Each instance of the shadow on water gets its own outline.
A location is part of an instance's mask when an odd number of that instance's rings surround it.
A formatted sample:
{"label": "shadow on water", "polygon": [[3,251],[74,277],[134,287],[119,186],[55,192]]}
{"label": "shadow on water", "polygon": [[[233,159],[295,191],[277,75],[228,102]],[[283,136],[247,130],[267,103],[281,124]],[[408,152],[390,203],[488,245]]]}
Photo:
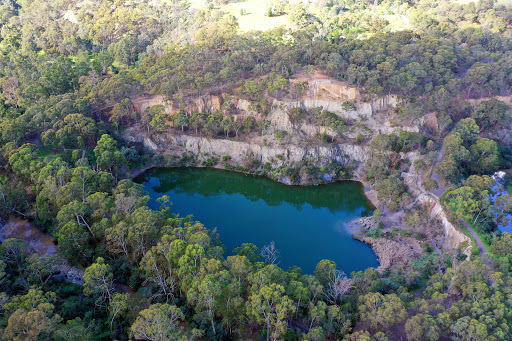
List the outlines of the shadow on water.
{"label": "shadow on water", "polygon": [[289,186],[263,178],[232,172],[213,169],[191,168],[154,168],[138,176],[135,181],[143,184],[151,197],[150,206],[157,208],[156,198],[167,194],[173,203],[171,211],[183,216],[190,214],[210,228],[218,227],[221,241],[226,245],[229,255],[232,249],[245,242],[254,243],[260,247],[273,239],[280,250],[280,265],[284,268],[294,265],[300,266],[307,273],[312,273],[317,263],[322,259],[330,259],[336,262],[339,268],[348,273],[378,265],[375,255],[367,245],[352,239],[346,228],[347,223],[353,219],[371,214],[373,207],[365,196],[363,187],[360,183],[349,181],[317,186]]}
{"label": "shadow on water", "polygon": [[264,200],[267,205],[276,206],[287,203],[300,210],[306,203],[314,208],[327,208],[333,213],[342,210],[354,210],[359,208],[363,200],[366,210],[365,215],[371,214],[373,208],[370,202],[364,195],[364,188],[359,182],[351,181],[345,181],[325,185],[311,186],[291,186],[283,184],[258,176],[247,175],[229,171],[198,168],[153,168],[135,179],[136,182],[150,185],[153,191],[162,195],[170,192],[179,193],[197,193],[207,197],[213,197],[228,194],[241,194],[250,201]]}

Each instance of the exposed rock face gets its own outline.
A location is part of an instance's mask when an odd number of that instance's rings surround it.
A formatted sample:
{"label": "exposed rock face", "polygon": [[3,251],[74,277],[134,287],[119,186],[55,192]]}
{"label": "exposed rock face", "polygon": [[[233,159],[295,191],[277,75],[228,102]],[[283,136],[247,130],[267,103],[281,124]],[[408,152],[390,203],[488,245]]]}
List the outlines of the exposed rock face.
{"label": "exposed rock face", "polygon": [[333,130],[328,127],[320,126],[305,123],[300,126],[299,130],[306,135],[310,137],[313,137],[317,135],[321,135],[321,134],[325,133],[331,136],[335,136],[336,134]]}
{"label": "exposed rock face", "polygon": [[237,109],[243,111],[248,112],[252,111],[248,108],[251,106],[251,102],[247,100],[243,99],[237,99],[236,101],[236,105]]}
{"label": "exposed rock face", "polygon": [[153,151],[157,151],[158,147],[149,137],[144,137],[143,140],[143,145],[148,149]]}
{"label": "exposed rock face", "polygon": [[287,107],[273,105],[270,114],[266,117],[272,124],[271,126],[273,130],[277,129],[285,131],[290,132],[294,131],[294,126],[291,121],[288,114]]}
{"label": "exposed rock face", "polygon": [[[312,76],[295,78],[290,81],[294,83],[301,82],[307,83],[308,89],[300,99],[282,99],[268,98],[272,108],[270,114],[279,116],[293,108],[298,107],[309,110],[320,107],[324,109],[335,113],[345,119],[359,121],[363,119],[367,120],[378,113],[392,111],[397,107],[397,98],[393,95],[384,96],[367,102],[364,95],[360,89],[322,75],[317,74]],[[131,98],[135,110],[141,113],[149,107],[156,105],[164,105],[166,113],[173,114],[181,110],[191,113],[200,112],[209,113],[220,109],[228,97],[227,93],[219,96],[211,95],[183,99],[179,101],[166,100],[163,96],[159,95]],[[250,109],[251,101],[230,95],[229,99],[243,115],[259,115]],[[355,105],[356,110],[347,110],[342,104],[348,101]],[[277,129],[287,130],[290,125],[282,124]],[[185,109],[179,106],[184,103]]]}
{"label": "exposed rock face", "polygon": [[284,160],[292,162],[298,162],[306,158],[325,162],[333,160],[339,163],[345,163],[350,160],[361,162],[366,161],[369,157],[368,147],[350,144],[339,144],[327,147],[322,146],[310,147],[301,147],[293,145],[283,146],[264,146],[257,143],[251,143],[236,141],[225,139],[218,139],[185,135],[162,134],[153,138],[142,136],[130,129],[128,129],[124,135],[125,139],[134,142],[142,142],[149,149],[162,154],[172,154],[179,155],[183,152],[190,152],[200,156],[205,154],[221,156],[230,156],[234,162],[241,163],[247,160],[247,158],[255,159],[262,163],[270,162],[277,165],[281,164]]}
{"label": "exposed rock face", "polygon": [[[471,242],[469,238],[460,231],[449,221],[443,208],[439,201],[439,198],[435,195],[424,190],[420,187],[416,185],[416,177],[411,173],[402,173],[405,182],[411,194],[416,197],[416,202],[423,205],[424,207],[428,207],[428,213],[431,219],[439,219],[443,227],[444,241],[442,246],[446,249],[453,249],[458,247],[462,242],[468,242],[468,248],[461,251],[469,257],[471,253]],[[419,155],[412,155],[412,160],[419,158]]]}
{"label": "exposed rock face", "polygon": [[275,101],[274,106],[283,104],[289,106],[290,108],[299,107],[310,110],[320,107],[324,109],[335,113],[339,116],[345,119],[358,120],[364,118],[368,118],[377,113],[391,110],[395,108],[397,103],[395,96],[384,96],[372,102],[355,102],[356,110],[346,110],[343,106],[344,101],[340,99],[332,100],[318,99],[314,97],[306,97],[299,101]]}
{"label": "exposed rock face", "polygon": [[[355,139],[360,135],[369,138],[378,134],[389,134],[398,129],[394,114],[397,104],[396,96],[389,95],[367,101],[363,90],[362,90],[318,73],[313,75],[298,75],[289,81],[293,83],[300,83],[307,88],[299,98],[287,98],[279,99],[268,97],[271,107],[267,116],[256,112],[254,108],[257,103],[228,94],[189,97],[178,101],[166,100],[162,95],[155,95],[131,99],[136,112],[142,113],[148,108],[155,105],[163,105],[167,114],[171,115],[181,110],[190,114],[198,112],[210,113],[214,111],[221,110],[223,106],[231,108],[229,112],[236,121],[248,116],[252,116],[258,121],[265,119],[271,121],[270,134],[278,130],[284,131],[291,135],[298,136],[303,140],[315,138],[326,132],[330,137],[338,135],[331,129],[308,121],[296,122],[291,121],[289,115],[291,109],[299,107],[310,111],[319,107],[335,113],[350,123],[344,134],[344,138]],[[364,161],[368,158],[358,151],[359,147],[352,145],[337,145],[327,154],[333,156],[332,160],[340,160],[342,154],[355,155],[354,161]],[[404,130],[418,132],[420,122],[409,126],[401,124],[399,128]],[[145,146],[153,150],[157,149],[152,140],[144,140]],[[176,140],[168,142],[161,141],[157,144],[177,145]],[[253,150],[255,146],[244,148],[260,155],[265,152],[257,153]],[[295,154],[308,155],[308,151]],[[354,105],[343,105],[347,101]],[[287,152],[294,155],[294,149]],[[322,150],[320,155],[325,155],[326,151]]]}
{"label": "exposed rock face", "polygon": [[[384,96],[371,101],[366,101],[364,93],[358,88],[317,73],[308,77],[300,76],[291,82],[307,82],[309,89],[306,95],[293,106],[297,106],[300,102],[300,106],[306,109],[313,109],[318,107],[322,107],[326,110],[337,113],[341,117],[348,119],[358,119],[362,117],[368,118],[376,113],[393,109],[397,106],[397,100],[395,95]],[[352,103],[356,106],[356,110],[347,110],[343,108],[343,103],[348,101]]]}
{"label": "exposed rock face", "polygon": [[468,249],[463,251],[469,258],[471,251],[471,242],[469,238],[457,229],[455,227],[448,219],[444,210],[441,205],[436,199],[431,196],[423,194],[418,197],[418,201],[423,204],[427,207],[429,207],[429,214],[432,218],[436,218],[440,220],[442,224],[445,238],[443,246],[448,249],[453,249],[458,247],[462,243],[466,241],[468,242]]}
{"label": "exposed rock face", "polygon": [[[330,101],[334,100],[345,101],[356,101],[360,100],[362,96],[360,91],[357,88],[349,86],[345,83],[317,75],[310,76],[306,80],[309,86],[309,91],[308,96],[320,100],[325,100]],[[300,81],[300,78],[294,81]]]}
{"label": "exposed rock face", "polygon": [[[419,132],[421,124],[425,125],[434,131],[438,130],[437,116],[429,113],[423,120],[407,125],[402,123],[398,126],[395,121],[398,102],[395,96],[389,95],[369,100],[363,90],[320,74],[314,75],[296,75],[290,83],[299,83],[305,91],[295,98],[273,98],[266,96],[271,106],[270,111],[266,117],[262,114],[255,111],[253,102],[235,96],[224,94],[216,96],[212,95],[188,98],[178,101],[169,101],[159,95],[149,96],[131,99],[135,110],[141,113],[153,105],[163,105],[166,113],[173,114],[181,110],[191,113],[201,112],[208,113],[230,107],[228,111],[236,121],[247,116],[253,116],[257,120],[266,119],[271,122],[270,128],[265,137],[250,137],[246,142],[231,140],[187,135],[180,132],[162,134],[153,136],[135,127],[125,131],[125,138],[131,141],[142,142],[145,147],[159,154],[178,155],[189,153],[195,154],[199,161],[204,161],[213,156],[220,157],[229,156],[234,164],[241,165],[249,161],[254,160],[262,164],[269,162],[274,167],[279,167],[286,162],[293,163],[308,160],[321,167],[332,161],[342,164],[348,164],[354,161],[363,163],[371,157],[369,148],[352,142],[328,145],[322,145],[313,141],[318,141],[317,136],[326,133],[331,136],[337,135],[330,128],[311,123],[315,121],[291,122],[289,111],[297,106],[310,111],[319,107],[337,114],[348,122],[348,128],[343,135],[344,140],[355,139],[360,134],[368,139],[379,134],[389,134],[398,129]],[[459,231],[450,223],[437,198],[426,192],[418,191],[412,178],[404,177],[416,201],[430,207],[429,213],[432,218],[437,218],[442,222],[446,249],[455,248],[469,238]],[[274,142],[273,133],[277,130],[285,131],[292,137],[286,145]],[[365,175],[358,169],[355,174],[362,179]],[[290,179],[280,178],[280,182],[291,183]],[[374,192],[370,191],[373,202],[377,199]],[[325,174],[325,181],[331,181],[330,174]],[[414,158],[420,155],[410,155],[408,159]],[[343,105],[348,101],[354,105]],[[400,157],[404,158],[409,156],[401,154]],[[465,251],[469,256],[470,250]]]}
{"label": "exposed rock face", "polygon": [[[153,95],[152,96],[148,96],[133,98],[131,100],[135,110],[139,113],[143,113],[146,109],[156,105],[164,105],[164,112],[171,115],[183,109],[181,109],[178,101],[167,100],[163,95]],[[202,112],[209,113],[220,109],[222,104],[222,96],[203,96],[190,99],[186,106],[183,110],[189,113]]]}
{"label": "exposed rock face", "polygon": [[[370,103],[356,103],[357,110],[348,111],[342,107],[343,102],[339,99],[335,100],[322,100],[306,97],[298,101],[285,101],[273,100],[270,112],[266,118],[250,109],[251,101],[235,98],[233,100],[239,113],[234,115],[236,119],[247,116],[254,116],[258,121],[264,118],[272,122],[271,131],[280,130],[290,133],[302,133],[309,137],[313,137],[324,132],[334,137],[336,133],[327,127],[311,124],[307,122],[296,124],[292,123],[288,114],[291,109],[298,107],[310,110],[320,107],[335,113],[341,117],[352,122],[359,123],[359,128],[355,127],[345,133],[345,137],[355,138],[361,133],[365,136],[381,134],[390,134],[397,129],[391,117],[376,113],[386,113],[395,108],[396,100],[391,96],[387,96]],[[162,95],[149,96],[131,99],[136,112],[142,113],[148,108],[154,105],[163,105],[166,113],[171,114],[178,112],[180,108],[177,102],[167,101]],[[221,109],[223,101],[222,96],[205,96],[191,100],[184,110],[189,113],[202,112],[209,113]],[[419,125],[401,125],[400,129],[415,132],[419,132]]]}
{"label": "exposed rock face", "polygon": [[132,98],[131,100],[135,110],[139,113],[142,113],[147,109],[153,106],[158,105],[163,105],[166,110],[166,113],[170,113],[170,108],[168,104],[169,104],[165,99],[165,97],[161,95],[154,95],[152,96],[147,96],[136,98]]}
{"label": "exposed rock face", "polygon": [[[341,99],[319,99],[315,97],[305,97],[299,100],[278,100],[274,99],[271,101],[272,111],[280,108],[281,110],[299,107],[309,110],[320,107],[324,109],[335,113],[344,119],[359,120],[362,118],[368,118],[377,113],[394,109],[397,104],[395,96],[384,96],[372,102],[359,102],[355,103],[357,110],[345,110],[342,105],[345,101]],[[167,101],[163,95],[153,95],[141,97],[131,99],[134,107],[137,112],[142,113],[148,108],[155,105],[163,105],[167,114],[174,114],[180,110],[178,101]],[[191,100],[183,110],[189,113],[200,112],[204,112],[209,113],[220,109],[224,101],[223,96],[203,96]],[[233,98],[237,109],[243,112],[251,113],[250,107],[252,103],[248,100],[237,98]]]}
{"label": "exposed rock face", "polygon": [[425,115],[424,120],[424,124],[430,129],[435,132],[438,132],[439,130],[438,121],[436,113],[429,113]]}

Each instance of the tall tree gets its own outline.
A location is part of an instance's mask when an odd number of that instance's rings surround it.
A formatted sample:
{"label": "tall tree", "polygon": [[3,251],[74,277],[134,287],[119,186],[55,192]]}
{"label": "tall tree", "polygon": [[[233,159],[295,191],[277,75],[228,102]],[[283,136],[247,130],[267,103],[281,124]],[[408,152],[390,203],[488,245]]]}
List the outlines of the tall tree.
{"label": "tall tree", "polygon": [[124,158],[122,154],[117,148],[117,141],[113,139],[110,135],[104,134],[98,142],[94,150],[95,155],[97,164],[99,170],[104,170],[112,172],[117,178],[117,171],[123,166],[125,162]]}
{"label": "tall tree", "polygon": [[258,322],[264,322],[266,326],[267,341],[272,340],[278,340],[285,334],[287,327],[287,318],[294,310],[293,301],[283,294],[285,291],[283,286],[273,283],[269,285],[265,285],[256,293],[250,296],[247,305],[247,311],[248,315],[254,318]]}
{"label": "tall tree", "polygon": [[105,263],[104,258],[98,257],[95,263],[85,269],[84,276],[84,293],[87,295],[92,295],[97,297],[97,304],[102,305],[108,300],[108,302],[112,302],[113,290],[113,274],[109,265]]}
{"label": "tall tree", "polygon": [[133,336],[135,340],[148,340],[155,341],[176,340],[185,341],[187,339],[178,328],[177,322],[184,319],[185,317],[182,311],[174,305],[156,303],[152,305],[147,309],[141,311],[130,329],[132,338]]}

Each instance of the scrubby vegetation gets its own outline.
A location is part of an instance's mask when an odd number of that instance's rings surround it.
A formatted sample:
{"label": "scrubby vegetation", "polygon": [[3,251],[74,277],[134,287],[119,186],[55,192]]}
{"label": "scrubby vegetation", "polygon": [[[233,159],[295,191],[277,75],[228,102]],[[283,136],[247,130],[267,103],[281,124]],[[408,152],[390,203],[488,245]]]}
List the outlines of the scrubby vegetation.
{"label": "scrubby vegetation", "polygon": [[[492,0],[470,1],[399,0],[323,1],[299,4],[283,0],[262,2],[268,30],[260,31],[250,6],[238,9],[239,2],[122,1],[5,0],[0,6],[0,223],[15,215],[28,220],[54,237],[58,254],[39,255],[23,240],[7,239],[0,246],[0,338],[4,340],[214,340],[233,339],[302,340],[510,340],[512,264],[512,236],[497,229],[509,222],[512,201],[491,176],[496,170],[511,168],[512,150],[510,95],[512,90],[512,10]],[[379,271],[372,268],[346,276],[330,260],[321,260],[314,274],[303,274],[300,268],[281,269],[275,263],[275,246],[242,245],[229,257],[216,232],[192,218],[174,215],[167,196],[160,198],[160,210],[150,210],[144,187],[131,181],[132,175],[150,165],[223,167],[277,178],[286,177],[293,183],[318,183],[321,174],[332,174],[333,181],[356,175],[377,190],[380,203],[368,236],[395,242],[414,239],[422,254]],[[360,90],[365,104],[392,94],[397,102],[392,133],[376,134],[361,121],[354,122],[326,109],[282,108],[294,127],[306,122],[323,129],[307,142],[325,146],[351,142],[371,154],[362,164],[306,159],[292,164],[283,154],[275,164],[261,163],[250,155],[240,164],[226,155],[157,155],[139,143],[123,140],[123,132],[135,126],[155,137],[171,132],[229,139],[259,136],[264,147],[275,141],[284,145],[297,141],[286,131],[275,129],[268,117],[273,110],[273,99],[306,97],[309,83],[293,81],[293,75],[317,72]],[[427,214],[432,207],[422,206],[416,191],[438,197],[452,223],[479,233],[489,253],[474,247],[471,255],[466,252],[467,241],[454,248],[441,249],[443,228]],[[190,112],[191,99],[224,94],[221,110]],[[132,103],[136,97],[159,95],[180,104],[172,114],[164,102],[141,110]],[[246,101],[253,116],[238,117],[230,95]],[[70,266],[83,270],[83,281],[70,281],[58,273]],[[345,112],[357,112],[358,104],[347,100],[341,105]],[[351,137],[352,128],[360,129]]]}

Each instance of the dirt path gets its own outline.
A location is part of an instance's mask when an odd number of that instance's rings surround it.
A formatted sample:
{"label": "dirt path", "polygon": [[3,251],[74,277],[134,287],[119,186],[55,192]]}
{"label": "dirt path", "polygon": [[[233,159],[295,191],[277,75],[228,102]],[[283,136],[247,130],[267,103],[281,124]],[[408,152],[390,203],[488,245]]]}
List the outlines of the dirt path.
{"label": "dirt path", "polygon": [[[464,227],[468,230],[475,241],[480,250],[482,261],[492,269],[493,269],[493,263],[487,252],[487,250],[484,244],[478,235],[473,229],[472,227],[467,224],[464,220],[460,220]],[[430,193],[438,199],[443,194],[446,189],[444,182],[442,182],[438,173],[433,172],[434,165],[441,162],[444,158],[445,154],[444,146],[443,144],[437,154],[435,163],[432,164],[431,171],[431,177],[437,181],[440,187]],[[423,192],[427,192],[419,185],[418,186]]]}
{"label": "dirt path", "polygon": [[435,180],[436,180],[439,185],[439,188],[432,191],[432,195],[433,194],[439,198],[444,192],[446,188],[443,181],[441,181],[440,176],[438,173],[433,172],[433,167],[434,169],[435,164],[440,163],[444,158],[445,153],[444,146],[443,144],[438,152],[435,163],[432,164],[430,172],[432,174],[431,177]]}
{"label": "dirt path", "polygon": [[430,243],[433,245],[434,249],[439,256],[440,257],[442,258],[444,256],[441,250],[440,246],[437,245],[437,242],[432,239],[429,239]]}
{"label": "dirt path", "polygon": [[463,225],[469,232],[475,241],[480,250],[480,254],[483,262],[490,267],[491,270],[494,270],[493,265],[492,259],[490,258],[486,248],[484,244],[478,235],[471,226],[461,219],[460,221]]}
{"label": "dirt path", "polygon": [[[414,168],[414,163],[407,173],[401,173],[405,181],[414,194],[415,199],[410,204],[405,207],[405,209],[411,208],[419,202],[427,202],[430,206],[429,215],[433,208],[437,207],[439,211],[435,214],[441,221],[445,230],[445,237],[448,238],[448,233],[451,231],[463,239],[469,241],[469,237],[465,236],[462,232],[458,231],[449,221],[445,214],[441,204],[439,195],[441,195],[444,190],[442,185],[438,194],[425,190],[422,185],[421,180],[420,182]],[[440,257],[444,254],[442,251],[434,240],[429,240]],[[442,147],[438,154],[437,159],[440,160],[444,157],[444,150]],[[464,252],[469,258],[471,245],[471,243]],[[391,218],[399,218],[398,214],[397,216]]]}

